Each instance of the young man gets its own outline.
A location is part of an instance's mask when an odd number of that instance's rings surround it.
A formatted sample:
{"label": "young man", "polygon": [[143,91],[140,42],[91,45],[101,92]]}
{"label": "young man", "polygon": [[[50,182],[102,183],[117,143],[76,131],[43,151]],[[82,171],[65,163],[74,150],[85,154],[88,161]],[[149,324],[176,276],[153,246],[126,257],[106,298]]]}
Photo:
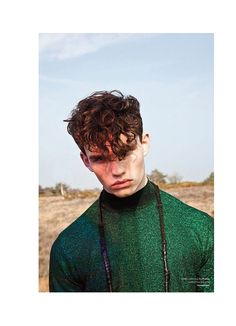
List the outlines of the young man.
{"label": "young man", "polygon": [[144,157],[148,153],[149,141],[149,135],[143,132],[142,121],[139,109],[139,102],[132,96],[125,97],[118,91],[110,92],[97,92],[79,102],[77,106],[72,112],[68,125],[68,130],[81,150],[81,158],[88,169],[94,173],[103,186],[100,198],[84,213],[62,232],[55,241],[51,250],[49,283],[51,292],[187,292],[213,292],[213,219],[205,213],[187,205],[163,191],[147,179],[145,171]]}

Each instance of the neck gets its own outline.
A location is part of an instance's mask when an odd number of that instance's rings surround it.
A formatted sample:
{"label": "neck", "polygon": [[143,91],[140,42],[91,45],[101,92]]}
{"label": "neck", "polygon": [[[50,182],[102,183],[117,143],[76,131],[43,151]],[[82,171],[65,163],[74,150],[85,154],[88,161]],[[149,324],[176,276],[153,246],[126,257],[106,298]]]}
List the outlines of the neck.
{"label": "neck", "polygon": [[142,188],[141,188],[133,194],[131,196],[123,197],[121,198],[109,193],[105,190],[102,191],[102,200],[103,206],[109,209],[118,211],[126,209],[133,209],[138,206],[144,206],[148,204],[155,199],[155,193],[153,190],[153,186],[151,182],[146,178],[145,183]]}

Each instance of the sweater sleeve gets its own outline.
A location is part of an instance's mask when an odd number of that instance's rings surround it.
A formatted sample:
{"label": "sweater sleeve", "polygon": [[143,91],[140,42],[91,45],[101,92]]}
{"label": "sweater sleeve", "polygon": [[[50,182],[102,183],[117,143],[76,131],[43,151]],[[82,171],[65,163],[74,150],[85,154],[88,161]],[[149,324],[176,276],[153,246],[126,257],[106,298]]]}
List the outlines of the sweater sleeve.
{"label": "sweater sleeve", "polygon": [[204,256],[203,261],[201,267],[199,271],[198,280],[198,291],[201,292],[214,292],[214,239],[213,222],[213,218],[210,217],[210,221],[207,228],[206,227],[206,232],[204,235],[203,246],[203,250]]}
{"label": "sweater sleeve", "polygon": [[54,242],[52,247],[50,255],[49,274],[49,292],[83,292],[84,286],[83,282],[79,279],[77,275],[75,275],[75,271],[72,264],[69,256],[64,250],[59,238]]}

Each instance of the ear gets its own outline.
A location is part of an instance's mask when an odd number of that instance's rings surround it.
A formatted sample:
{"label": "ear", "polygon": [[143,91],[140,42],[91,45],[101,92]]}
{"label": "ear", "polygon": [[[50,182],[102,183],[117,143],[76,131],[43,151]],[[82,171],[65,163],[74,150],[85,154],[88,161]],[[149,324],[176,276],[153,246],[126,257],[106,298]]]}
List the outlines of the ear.
{"label": "ear", "polygon": [[149,150],[150,142],[150,138],[148,133],[143,133],[142,140],[142,144],[141,142],[143,149],[143,153],[145,157],[148,154]]}
{"label": "ear", "polygon": [[82,152],[80,152],[80,156],[85,166],[92,172],[94,172],[92,169],[91,164],[90,166],[90,162],[87,156],[87,155]]}

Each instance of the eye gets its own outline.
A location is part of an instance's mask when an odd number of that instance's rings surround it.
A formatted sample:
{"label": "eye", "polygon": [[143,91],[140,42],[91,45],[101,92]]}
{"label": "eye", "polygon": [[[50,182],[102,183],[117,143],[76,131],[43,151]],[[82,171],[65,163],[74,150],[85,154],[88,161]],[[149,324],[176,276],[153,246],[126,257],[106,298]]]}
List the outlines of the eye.
{"label": "eye", "polygon": [[103,162],[104,161],[104,157],[102,156],[97,156],[95,157],[91,157],[91,159],[90,160],[95,163]]}
{"label": "eye", "polygon": [[103,161],[105,159],[102,157],[97,157],[95,160],[96,162]]}

